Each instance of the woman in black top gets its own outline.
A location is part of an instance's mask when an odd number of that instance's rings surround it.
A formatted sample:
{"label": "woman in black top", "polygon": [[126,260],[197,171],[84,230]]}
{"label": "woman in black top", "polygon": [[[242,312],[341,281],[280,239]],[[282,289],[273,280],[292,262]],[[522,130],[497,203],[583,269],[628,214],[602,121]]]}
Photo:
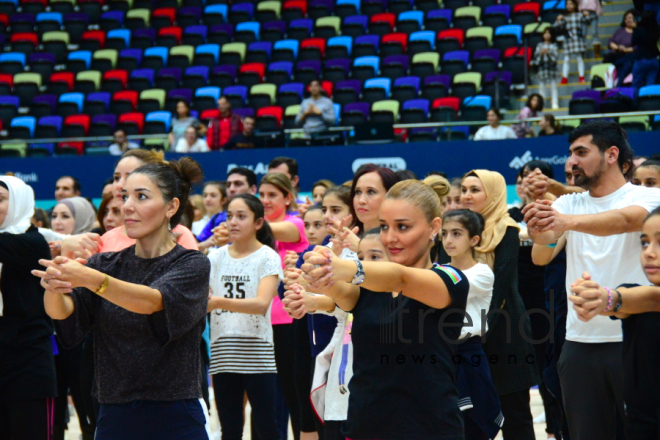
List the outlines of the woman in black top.
{"label": "woman in black top", "polygon": [[490,266],[495,275],[491,308],[488,315],[488,331],[483,347],[489,360],[493,382],[500,396],[501,405],[505,420],[501,431],[505,440],[510,438],[534,440],[535,436],[529,401],[529,388],[539,383],[534,348],[528,341],[533,339],[529,317],[524,317],[525,307],[518,290],[519,226],[507,213],[506,194],[506,184],[502,175],[496,172],[485,170],[475,170],[465,175],[462,184],[462,196],[461,201],[464,207],[483,215],[486,221],[480,244],[477,248],[477,260]]}
{"label": "woman in black top", "polygon": [[37,280],[29,272],[39,267],[39,259],[50,258],[49,245],[30,221],[34,211],[34,194],[32,188],[17,178],[3,175],[0,179],[0,438],[4,440],[45,440],[51,436],[52,422],[53,398],[56,394],[56,384],[52,342],[53,326],[44,309],[43,300],[44,291]]}
{"label": "woman in black top", "polygon": [[642,14],[640,21],[633,32],[632,39],[632,44],[635,49],[633,53],[635,60],[633,66],[633,86],[638,94],[640,87],[655,84],[657,75],[659,70],[658,55],[659,54],[657,45],[660,33],[654,13],[647,11]]}
{"label": "woman in black top", "polygon": [[321,291],[333,298],[341,309],[352,312],[354,317],[351,334],[354,348],[353,376],[349,384],[350,393],[347,419],[343,426],[343,434],[352,439],[457,440],[464,438],[456,388],[452,358],[463,321],[469,285],[465,275],[453,267],[432,264],[430,253],[441,227],[441,198],[449,192],[449,182],[438,176],[430,176],[432,187],[419,181],[408,180],[397,183],[388,192],[380,207],[379,214],[382,241],[392,263],[342,260],[321,247],[307,253],[302,268],[314,292]]}
{"label": "woman in black top", "polygon": [[64,346],[73,346],[93,329],[95,368],[94,394],[101,404],[95,439],[102,440],[182,439],[208,439],[206,410],[201,399],[201,375],[199,345],[204,326],[208,300],[210,267],[208,259],[197,251],[187,250],[175,242],[171,229],[177,225],[182,217],[193,181],[201,180],[202,172],[198,164],[189,157],[178,161],[141,166],[130,174],[122,191],[124,202],[122,209],[127,235],[137,240],[135,245],[115,253],[101,253],[91,257],[86,266],[65,257],[39,261],[48,269],[32,273],[42,278],[41,284],[46,290],[45,299],[46,311],[55,321],[58,337]]}

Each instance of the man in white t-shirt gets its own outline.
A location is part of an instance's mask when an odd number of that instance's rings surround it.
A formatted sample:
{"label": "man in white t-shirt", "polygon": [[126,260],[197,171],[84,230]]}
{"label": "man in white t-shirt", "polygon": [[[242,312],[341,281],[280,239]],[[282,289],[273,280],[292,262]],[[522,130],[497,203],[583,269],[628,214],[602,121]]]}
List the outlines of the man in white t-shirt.
{"label": "man in white t-shirt", "polygon": [[[660,189],[640,187],[627,182],[624,170],[631,173],[633,152],[628,143],[626,133],[615,122],[595,121],[580,126],[571,133],[568,165],[574,176],[576,185],[588,191],[562,196],[553,203],[540,201],[527,206],[524,211],[530,236],[536,244],[552,246],[564,233],[567,239],[567,288],[586,271],[603,285],[617,285],[624,282],[645,284],[646,279],[638,260],[641,249],[639,235],[643,221],[649,211],[660,205]],[[622,331],[620,322],[600,316],[587,323],[578,320],[575,310],[569,306],[565,343],[558,366],[567,420],[572,440],[614,440],[617,436],[617,421],[623,417]]]}

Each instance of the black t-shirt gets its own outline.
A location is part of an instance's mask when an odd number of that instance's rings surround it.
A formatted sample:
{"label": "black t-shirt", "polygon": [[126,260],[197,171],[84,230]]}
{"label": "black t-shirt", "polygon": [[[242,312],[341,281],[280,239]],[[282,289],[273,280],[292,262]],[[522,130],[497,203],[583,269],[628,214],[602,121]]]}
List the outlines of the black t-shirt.
{"label": "black t-shirt", "polygon": [[231,138],[222,148],[227,150],[232,149],[243,149],[264,148],[265,143],[263,138],[258,138],[253,135],[247,138],[243,133],[238,133]]}
{"label": "black t-shirt", "polygon": [[454,267],[436,265],[432,270],[442,278],[452,299],[452,304],[447,309],[435,309],[402,294],[394,298],[388,293],[377,293],[361,288],[358,302],[352,312],[354,316],[351,333],[354,350],[353,376],[349,384],[350,395],[347,420],[343,426],[343,433],[349,438],[365,438],[415,440],[459,440],[464,438],[461,413],[459,409],[452,358],[463,322],[469,285],[467,277]]}
{"label": "black t-shirt", "polygon": [[73,346],[82,340],[87,333],[93,329],[95,374],[94,395],[102,403],[125,403],[138,400],[170,401],[201,397],[201,376],[199,346],[205,323],[209,289],[210,261],[202,253],[177,245],[165,255],[150,259],[145,259],[135,256],[135,245],[119,252],[97,254],[89,259],[88,266],[123,281],[148,286],[162,293],[164,310],[148,315],[133,313],[110,302],[84,288],[75,288],[72,294],[75,304],[75,312],[65,320],[55,322],[58,335],[64,346]]}
{"label": "black t-shirt", "polygon": [[32,269],[44,270],[37,261],[41,259],[51,259],[48,243],[35,227],[31,226],[24,234],[0,233],[0,262],[2,266],[0,286],[3,302],[3,312],[0,318],[0,400],[29,399],[52,397],[56,395],[56,385],[52,343],[53,325],[44,308],[44,291],[40,284],[40,279],[31,274]]}
{"label": "black t-shirt", "polygon": [[[658,421],[660,410],[660,382],[658,378],[658,367],[660,363],[660,312],[648,312],[639,314],[634,314],[622,320],[623,336],[624,395],[624,401],[627,408],[632,408],[637,413],[641,413]],[[624,284],[620,287],[629,288],[639,286],[636,284]]]}

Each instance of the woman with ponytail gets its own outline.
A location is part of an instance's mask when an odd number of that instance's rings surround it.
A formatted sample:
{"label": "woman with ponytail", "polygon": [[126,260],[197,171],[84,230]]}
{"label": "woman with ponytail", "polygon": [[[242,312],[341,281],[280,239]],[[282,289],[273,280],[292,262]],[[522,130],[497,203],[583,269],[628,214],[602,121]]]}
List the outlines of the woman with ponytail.
{"label": "woman with ponytail", "polygon": [[380,238],[390,262],[351,261],[333,257],[328,249],[320,247],[306,254],[303,271],[312,291],[326,294],[344,311],[352,313],[353,376],[348,386],[350,392],[347,419],[341,432],[349,439],[388,439],[395,440],[428,439],[458,440],[464,438],[452,359],[463,322],[469,286],[467,278],[460,270],[450,266],[440,266],[432,263],[431,250],[438,238],[442,224],[441,215],[442,208],[441,199],[449,193],[449,182],[437,175],[428,183],[408,180],[397,183],[389,189],[379,208]]}
{"label": "woman with ponytail", "polygon": [[118,439],[126,440],[155,438],[164,439],[209,439],[208,424],[201,391],[200,341],[207,313],[210,267],[208,259],[197,251],[186,249],[176,243],[172,230],[178,225],[185,209],[192,184],[201,180],[203,171],[194,160],[184,157],[178,161],[143,165],[130,173],[122,189],[124,222],[127,235],[136,244],[118,252],[97,254],[86,260],[74,260],[63,256],[50,260],[39,260],[46,270],[33,270],[33,274],[41,278],[46,312],[54,321],[58,337],[63,346],[74,346],[93,330],[96,379],[93,394],[101,404],[95,438],[99,440]]}
{"label": "woman with ponytail", "polygon": [[273,334],[270,318],[270,308],[282,275],[281,263],[269,224],[265,221],[263,204],[254,195],[244,194],[236,196],[230,203],[227,212],[227,224],[230,245],[222,247],[210,253],[211,271],[210,285],[211,291],[208,308],[211,313],[211,359],[210,372],[213,376],[215,399],[222,429],[222,437],[226,440],[239,440],[243,438],[244,412],[243,397],[246,392],[253,412],[253,429],[261,439],[281,439],[276,420],[275,404],[277,371],[275,361]]}

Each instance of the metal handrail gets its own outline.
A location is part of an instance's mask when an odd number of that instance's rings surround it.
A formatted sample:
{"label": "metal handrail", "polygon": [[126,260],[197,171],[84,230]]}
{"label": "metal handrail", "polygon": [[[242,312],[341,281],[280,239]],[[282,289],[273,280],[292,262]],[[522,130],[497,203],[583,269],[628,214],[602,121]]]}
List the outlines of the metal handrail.
{"label": "metal handrail", "polygon": [[[7,144],[15,144],[22,143],[38,145],[39,144],[71,142],[114,141],[112,136],[102,136],[98,137],[91,137],[27,139],[10,139],[0,140],[0,145]],[[432,122],[409,124],[394,124],[392,128],[399,129],[424,128],[434,128],[464,126],[483,126],[488,124],[488,121],[458,121],[454,122]],[[646,116],[660,114],[660,110],[655,110],[651,111],[626,112],[614,113],[604,113],[580,115],[571,115],[555,116],[555,120],[595,119],[620,117],[624,116]],[[130,140],[157,139],[166,139],[169,134],[152,134],[148,135],[131,135]],[[508,125],[523,122],[536,122],[540,121],[541,117],[534,117],[520,120],[509,120],[501,121],[501,125]],[[341,127],[330,127],[327,131],[336,132],[344,132],[356,129],[352,126],[343,126]],[[305,133],[304,129],[300,128],[284,129],[284,134]]]}

